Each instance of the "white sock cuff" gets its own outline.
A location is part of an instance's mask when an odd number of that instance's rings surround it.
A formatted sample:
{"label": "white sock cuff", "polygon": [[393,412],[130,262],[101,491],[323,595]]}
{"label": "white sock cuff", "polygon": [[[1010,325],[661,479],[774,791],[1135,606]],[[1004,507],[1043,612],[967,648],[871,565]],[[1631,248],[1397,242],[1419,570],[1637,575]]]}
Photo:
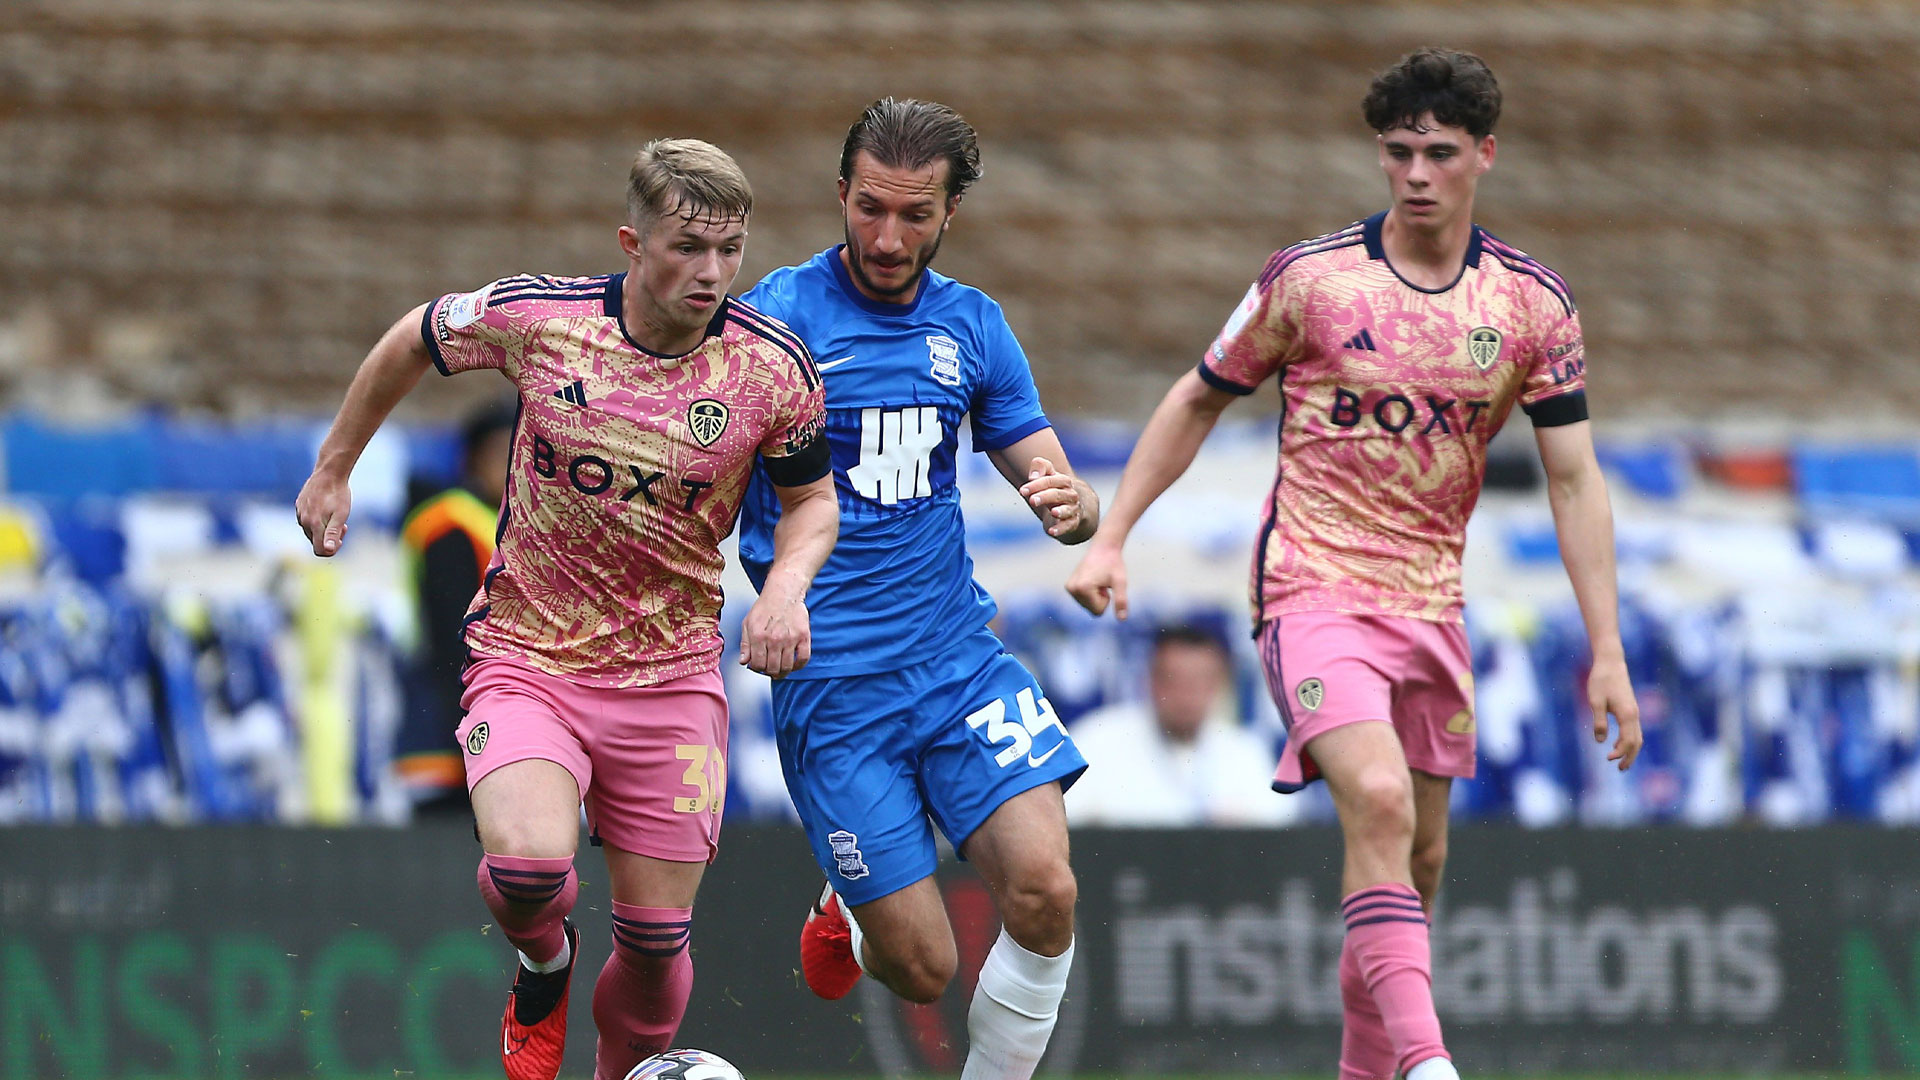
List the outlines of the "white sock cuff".
{"label": "white sock cuff", "polygon": [[530,971],[540,974],[549,974],[564,969],[571,959],[571,942],[563,935],[561,949],[550,960],[543,962],[535,962],[523,952],[519,953],[521,964]]}
{"label": "white sock cuff", "polygon": [[1034,1020],[1049,1020],[1056,1016],[1068,981],[1074,948],[1072,941],[1061,955],[1050,957],[1029,951],[1013,939],[1003,928],[998,939],[987,955],[979,977],[978,989],[1006,1008]]}
{"label": "white sock cuff", "polygon": [[1459,1074],[1451,1061],[1444,1057],[1432,1057],[1419,1062],[1406,1072],[1406,1080],[1459,1080]]}
{"label": "white sock cuff", "polygon": [[849,928],[851,950],[856,963],[864,974],[872,975],[866,967],[863,952],[864,933],[849,906],[836,893],[834,903],[839,904]]}

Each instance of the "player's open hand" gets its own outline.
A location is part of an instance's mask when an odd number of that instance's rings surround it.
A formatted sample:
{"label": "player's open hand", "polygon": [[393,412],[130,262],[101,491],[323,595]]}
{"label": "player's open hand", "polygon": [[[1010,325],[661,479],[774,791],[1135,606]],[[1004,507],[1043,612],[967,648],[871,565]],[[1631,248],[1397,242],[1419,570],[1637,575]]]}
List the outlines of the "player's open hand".
{"label": "player's open hand", "polygon": [[784,596],[770,588],[762,594],[750,610],[743,623],[741,638],[740,663],[757,672],[779,679],[804,666],[810,660],[811,650],[809,619],[803,596]]}
{"label": "player's open hand", "polygon": [[1067,581],[1066,588],[1078,603],[1095,616],[1103,614],[1111,601],[1116,619],[1125,620],[1128,613],[1126,574],[1124,559],[1118,545],[1105,543],[1097,536]]}
{"label": "player's open hand", "polygon": [[1072,534],[1081,527],[1086,508],[1083,503],[1082,488],[1072,476],[1059,472],[1047,458],[1035,457],[1030,464],[1028,481],[1019,488],[1019,493],[1040,516],[1049,535],[1057,537]]}
{"label": "player's open hand", "polygon": [[318,556],[329,557],[338,552],[346,535],[351,498],[347,480],[316,470],[305,483],[296,500],[296,517]]}
{"label": "player's open hand", "polygon": [[1609,712],[1616,718],[1619,730],[1613,749],[1606,760],[1618,762],[1618,770],[1625,771],[1631,766],[1641,749],[1643,741],[1639,709],[1623,659],[1611,658],[1596,661],[1590,673],[1587,686],[1587,696],[1593,716],[1593,733],[1596,743],[1605,743],[1609,728],[1608,718]]}

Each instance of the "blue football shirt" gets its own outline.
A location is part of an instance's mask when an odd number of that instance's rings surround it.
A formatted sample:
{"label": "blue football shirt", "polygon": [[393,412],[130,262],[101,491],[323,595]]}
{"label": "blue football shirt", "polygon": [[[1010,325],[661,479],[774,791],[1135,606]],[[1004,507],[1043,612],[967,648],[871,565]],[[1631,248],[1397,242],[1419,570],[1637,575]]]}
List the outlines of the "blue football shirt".
{"label": "blue football shirt", "polygon": [[[819,678],[887,671],[926,661],[985,625],[996,610],[991,597],[973,580],[956,480],[957,437],[963,418],[970,418],[974,450],[998,450],[1048,426],[1026,358],[998,304],[981,291],[928,270],[911,305],[878,304],[858,293],[834,246],[803,264],[774,271],[744,296],[749,305],[786,323],[811,350],[825,385],[828,438],[841,513],[839,541],[808,592],[813,659],[790,678]],[[763,470],[757,464],[742,507],[739,548],[743,565],[757,587],[762,586],[773,555],[772,533],[782,508]]]}

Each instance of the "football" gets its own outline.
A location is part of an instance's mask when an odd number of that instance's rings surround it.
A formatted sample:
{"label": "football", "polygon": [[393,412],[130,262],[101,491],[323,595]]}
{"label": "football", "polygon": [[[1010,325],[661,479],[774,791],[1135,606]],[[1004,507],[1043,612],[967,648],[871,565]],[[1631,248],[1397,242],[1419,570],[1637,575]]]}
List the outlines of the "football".
{"label": "football", "polygon": [[689,1048],[680,1048],[666,1051],[642,1060],[627,1074],[626,1080],[742,1080],[742,1074],[731,1063],[711,1052]]}

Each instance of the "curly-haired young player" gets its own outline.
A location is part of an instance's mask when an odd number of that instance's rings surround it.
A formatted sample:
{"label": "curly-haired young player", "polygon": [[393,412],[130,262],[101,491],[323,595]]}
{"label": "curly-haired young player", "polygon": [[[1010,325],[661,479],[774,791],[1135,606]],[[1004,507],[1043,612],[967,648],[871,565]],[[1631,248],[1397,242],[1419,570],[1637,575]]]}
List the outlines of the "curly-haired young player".
{"label": "curly-haired young player", "polygon": [[1412,53],[1376,78],[1363,106],[1393,198],[1386,212],[1274,254],[1199,365],[1171,388],[1134,449],[1109,512],[1067,588],[1089,610],[1127,612],[1123,541],[1142,513],[1186,468],[1225,406],[1277,376],[1284,405],[1279,472],[1263,507],[1252,582],[1253,612],[1269,685],[1290,734],[1272,785],[1288,793],[1324,777],[1337,808],[1345,844],[1341,907],[1347,929],[1339,974],[1346,1014],[1340,1073],[1343,1080],[1442,1080],[1458,1076],[1443,1044],[1431,992],[1428,919],[1445,860],[1450,779],[1474,774],[1472,669],[1462,622],[1461,557],[1467,521],[1480,491],[1487,444],[1516,405],[1532,419],[1563,557],[1595,655],[1588,686],[1594,738],[1605,741],[1611,712],[1620,728],[1610,759],[1629,768],[1642,740],[1619,635],[1610,507],[1587,422],[1581,330],[1571,294],[1558,274],[1472,223],[1476,182],[1493,164],[1501,91],[1486,64],[1471,54],[1428,48]]}

